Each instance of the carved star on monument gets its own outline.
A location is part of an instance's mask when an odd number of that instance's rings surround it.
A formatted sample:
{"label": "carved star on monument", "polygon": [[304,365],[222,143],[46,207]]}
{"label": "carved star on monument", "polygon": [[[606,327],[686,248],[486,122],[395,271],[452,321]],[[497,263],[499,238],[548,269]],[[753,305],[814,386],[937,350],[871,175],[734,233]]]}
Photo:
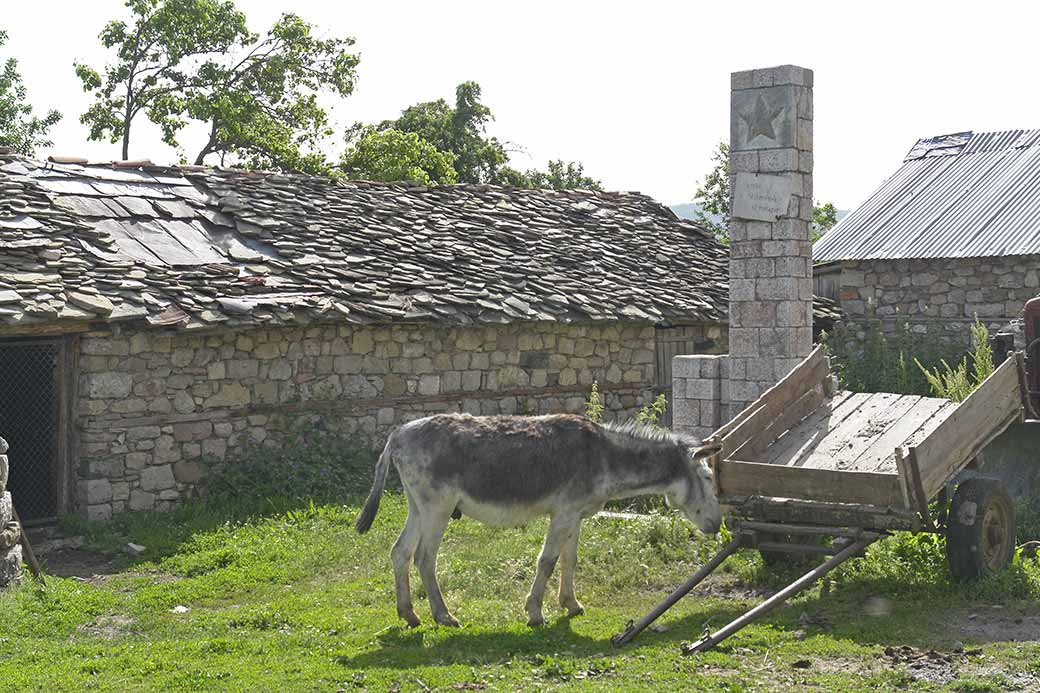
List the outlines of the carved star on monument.
{"label": "carved star on monument", "polygon": [[753,108],[748,112],[740,112],[739,116],[747,126],[747,135],[745,143],[749,144],[760,135],[776,141],[777,137],[774,127],[774,120],[784,112],[784,106],[772,107],[762,95],[758,95]]}

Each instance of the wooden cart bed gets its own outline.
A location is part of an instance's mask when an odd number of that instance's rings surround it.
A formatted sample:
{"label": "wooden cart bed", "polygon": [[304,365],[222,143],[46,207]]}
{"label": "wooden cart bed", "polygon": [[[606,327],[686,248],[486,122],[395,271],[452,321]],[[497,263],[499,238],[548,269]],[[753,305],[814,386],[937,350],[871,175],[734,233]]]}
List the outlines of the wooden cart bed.
{"label": "wooden cart bed", "polygon": [[708,440],[722,445],[715,462],[717,491],[723,503],[732,506],[763,498],[870,506],[875,511],[899,510],[917,513],[995,437],[1024,416],[1022,355],[1009,358],[975,391],[961,403],[939,398],[881,393],[856,393],[837,391],[825,352],[819,346],[807,359]]}

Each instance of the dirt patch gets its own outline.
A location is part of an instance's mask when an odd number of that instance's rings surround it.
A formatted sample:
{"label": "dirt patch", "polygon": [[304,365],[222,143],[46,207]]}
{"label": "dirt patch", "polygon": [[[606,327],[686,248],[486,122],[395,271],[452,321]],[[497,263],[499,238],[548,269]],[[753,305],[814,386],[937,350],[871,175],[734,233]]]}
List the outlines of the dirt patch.
{"label": "dirt patch", "polygon": [[907,645],[886,647],[878,656],[881,661],[893,667],[905,666],[906,673],[913,679],[939,685],[945,685],[958,678],[960,665],[983,654],[981,648],[966,650],[959,647],[950,652],[940,652],[933,649],[923,650]]}
{"label": "dirt patch", "polygon": [[113,640],[130,634],[133,623],[133,619],[128,616],[117,614],[98,616],[92,623],[80,625],[77,629],[78,633],[84,635],[106,640]]}
{"label": "dirt patch", "polygon": [[89,581],[97,581],[116,573],[120,570],[115,559],[111,555],[94,552],[78,548],[65,548],[60,550],[43,552],[37,550],[37,557],[40,562],[45,574],[54,575],[62,577],[74,577]]}
{"label": "dirt patch", "polygon": [[1016,613],[997,608],[981,608],[976,611],[968,612],[945,624],[950,630],[966,641],[977,642],[1019,642],[1040,640],[1040,615]]}
{"label": "dirt patch", "polygon": [[758,587],[751,585],[731,576],[713,575],[707,578],[693,590],[692,594],[730,600],[753,601],[762,601],[775,594],[775,590]]}

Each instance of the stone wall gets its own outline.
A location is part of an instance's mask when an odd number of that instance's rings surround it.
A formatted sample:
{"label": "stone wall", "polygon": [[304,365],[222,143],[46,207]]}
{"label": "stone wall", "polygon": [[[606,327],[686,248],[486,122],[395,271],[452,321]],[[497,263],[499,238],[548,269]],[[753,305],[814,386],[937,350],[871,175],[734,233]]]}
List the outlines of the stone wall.
{"label": "stone wall", "polygon": [[[205,471],[204,457],[217,462],[229,458],[248,439],[277,447],[285,431],[301,419],[320,416],[337,433],[357,435],[377,447],[397,424],[435,412],[462,411],[477,414],[529,414],[583,411],[591,384],[597,380],[609,413],[626,418],[652,398],[655,381],[655,328],[637,325],[579,326],[550,323],[528,323],[494,327],[436,328],[426,326],[370,327],[328,326],[230,331],[195,336],[154,331],[89,333],[79,338],[75,418],[78,471],[75,507],[92,518],[103,518],[124,510],[166,509],[189,495]],[[703,331],[722,340],[719,326],[702,326]]]}
{"label": "stone wall", "polygon": [[1040,255],[982,258],[845,261],[835,282],[846,323],[861,323],[877,317],[889,333],[895,329],[898,319],[903,319],[914,333],[962,344],[970,343],[969,325],[977,317],[992,329],[1004,327],[1009,321],[1022,317],[1024,302],[1040,294]]}

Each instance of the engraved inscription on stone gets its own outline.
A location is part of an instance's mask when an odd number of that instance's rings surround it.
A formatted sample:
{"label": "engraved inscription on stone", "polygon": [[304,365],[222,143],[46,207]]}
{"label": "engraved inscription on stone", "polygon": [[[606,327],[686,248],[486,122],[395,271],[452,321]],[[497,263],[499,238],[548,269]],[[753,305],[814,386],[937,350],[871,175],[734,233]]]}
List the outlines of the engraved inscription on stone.
{"label": "engraved inscription on stone", "polygon": [[796,108],[794,90],[789,87],[776,87],[742,90],[733,92],[731,107],[731,145],[738,150],[766,148],[789,147],[794,143]]}
{"label": "engraved inscription on stone", "polygon": [[787,213],[791,194],[791,181],[788,176],[741,173],[736,173],[734,183],[732,216],[736,218],[774,222],[782,215]]}

